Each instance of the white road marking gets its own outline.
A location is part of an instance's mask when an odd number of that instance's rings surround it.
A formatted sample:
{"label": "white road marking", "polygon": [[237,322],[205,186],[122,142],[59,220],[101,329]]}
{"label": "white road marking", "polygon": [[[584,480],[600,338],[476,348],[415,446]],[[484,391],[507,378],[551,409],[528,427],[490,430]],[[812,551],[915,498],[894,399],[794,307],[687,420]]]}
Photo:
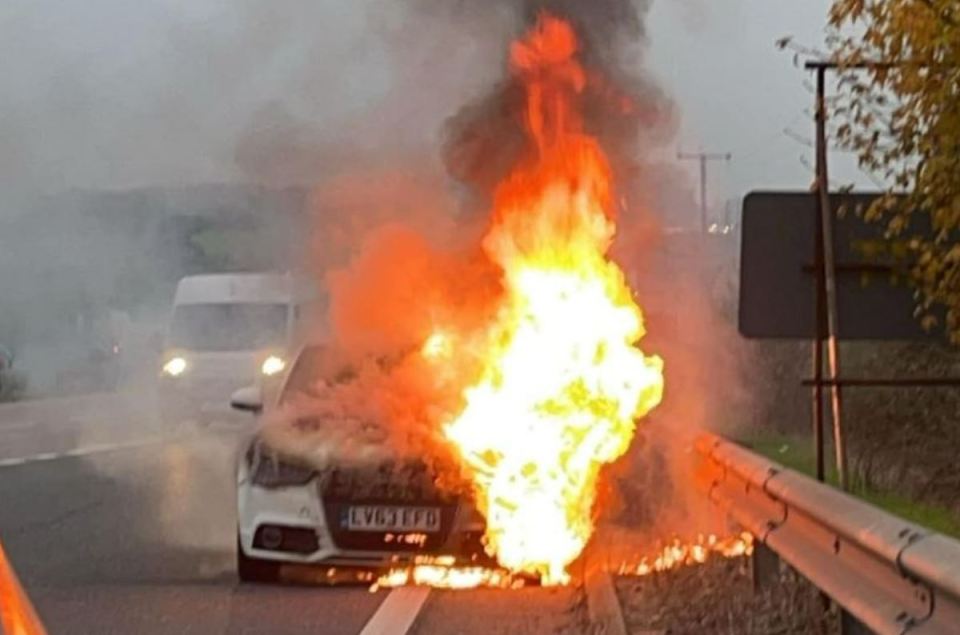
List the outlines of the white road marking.
{"label": "white road marking", "polygon": [[359,635],[405,635],[409,630],[423,606],[430,592],[430,587],[402,587],[393,589],[361,631]]}
{"label": "white road marking", "polygon": [[94,444],[87,446],[78,447],[64,452],[65,455],[70,456],[81,456],[118,448],[116,444],[108,444],[102,443],[100,444]]}
{"label": "white road marking", "polygon": [[23,457],[0,459],[0,468],[35,462],[55,460],[67,457],[77,457],[144,446],[164,442],[173,439],[165,438],[147,438],[111,444],[96,444],[75,448],[58,453],[52,452],[45,452]]}

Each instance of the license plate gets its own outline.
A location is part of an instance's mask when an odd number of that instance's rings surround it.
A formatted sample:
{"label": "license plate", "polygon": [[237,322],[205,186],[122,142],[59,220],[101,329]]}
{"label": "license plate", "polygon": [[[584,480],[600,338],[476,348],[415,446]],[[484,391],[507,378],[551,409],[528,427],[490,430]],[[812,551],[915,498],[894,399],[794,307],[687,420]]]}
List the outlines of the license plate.
{"label": "license plate", "polygon": [[429,507],[373,506],[352,506],[347,509],[345,527],[353,531],[403,531],[436,532],[440,530],[440,509]]}

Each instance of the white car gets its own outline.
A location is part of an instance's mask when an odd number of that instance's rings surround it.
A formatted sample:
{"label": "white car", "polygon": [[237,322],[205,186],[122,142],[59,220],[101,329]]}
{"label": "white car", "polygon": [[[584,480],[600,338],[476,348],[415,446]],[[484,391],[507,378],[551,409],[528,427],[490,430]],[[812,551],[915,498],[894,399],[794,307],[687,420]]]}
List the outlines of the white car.
{"label": "white car", "polygon": [[[454,556],[459,562],[492,563],[480,544],[485,522],[466,498],[439,491],[427,466],[419,460],[338,463],[336,456],[321,470],[298,458],[276,452],[258,434],[252,438],[238,459],[237,474],[238,518],[238,575],[243,581],[276,581],[281,566],[287,563],[343,568],[377,569],[409,563],[417,556]],[[265,396],[256,386],[238,390],[230,400],[233,408],[265,416],[318,381],[324,348],[316,346],[302,349],[271,396]]]}

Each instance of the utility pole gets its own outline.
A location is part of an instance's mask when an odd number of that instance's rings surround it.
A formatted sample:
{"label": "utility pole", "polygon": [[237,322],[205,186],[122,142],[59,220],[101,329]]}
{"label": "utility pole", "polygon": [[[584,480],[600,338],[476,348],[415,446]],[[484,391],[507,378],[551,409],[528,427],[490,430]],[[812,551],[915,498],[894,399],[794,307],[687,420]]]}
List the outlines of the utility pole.
{"label": "utility pole", "polygon": [[[842,393],[838,382],[840,373],[838,304],[837,299],[837,284],[833,232],[834,211],[830,202],[826,130],[827,116],[825,78],[826,72],[837,67],[835,63],[807,62],[805,68],[816,72],[816,175],[817,211],[817,255],[816,260],[817,276],[816,293],[817,331],[814,355],[814,365],[822,364],[822,352],[820,348],[824,342],[821,323],[826,322],[826,337],[828,370],[834,446],[839,486],[846,491],[849,485],[846,444],[841,415]],[[822,391],[815,390],[815,439],[818,456],[817,462],[818,478],[823,477],[821,403]],[[815,378],[823,376],[821,368],[814,368]]]}
{"label": "utility pole", "polygon": [[707,209],[707,169],[708,161],[717,160],[730,161],[732,157],[732,153],[710,153],[706,152],[686,153],[678,150],[677,156],[678,160],[699,160],[700,177],[701,234],[705,234],[708,232]]}

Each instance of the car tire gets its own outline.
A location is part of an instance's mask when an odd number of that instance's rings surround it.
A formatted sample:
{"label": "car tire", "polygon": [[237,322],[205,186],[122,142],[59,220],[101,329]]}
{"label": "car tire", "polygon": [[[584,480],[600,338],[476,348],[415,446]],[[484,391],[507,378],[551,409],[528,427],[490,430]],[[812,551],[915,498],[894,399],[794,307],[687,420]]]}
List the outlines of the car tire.
{"label": "car tire", "polygon": [[243,582],[269,583],[278,581],[280,565],[276,562],[260,559],[250,557],[244,554],[240,544],[240,540],[238,535],[237,544],[237,572],[239,579]]}

